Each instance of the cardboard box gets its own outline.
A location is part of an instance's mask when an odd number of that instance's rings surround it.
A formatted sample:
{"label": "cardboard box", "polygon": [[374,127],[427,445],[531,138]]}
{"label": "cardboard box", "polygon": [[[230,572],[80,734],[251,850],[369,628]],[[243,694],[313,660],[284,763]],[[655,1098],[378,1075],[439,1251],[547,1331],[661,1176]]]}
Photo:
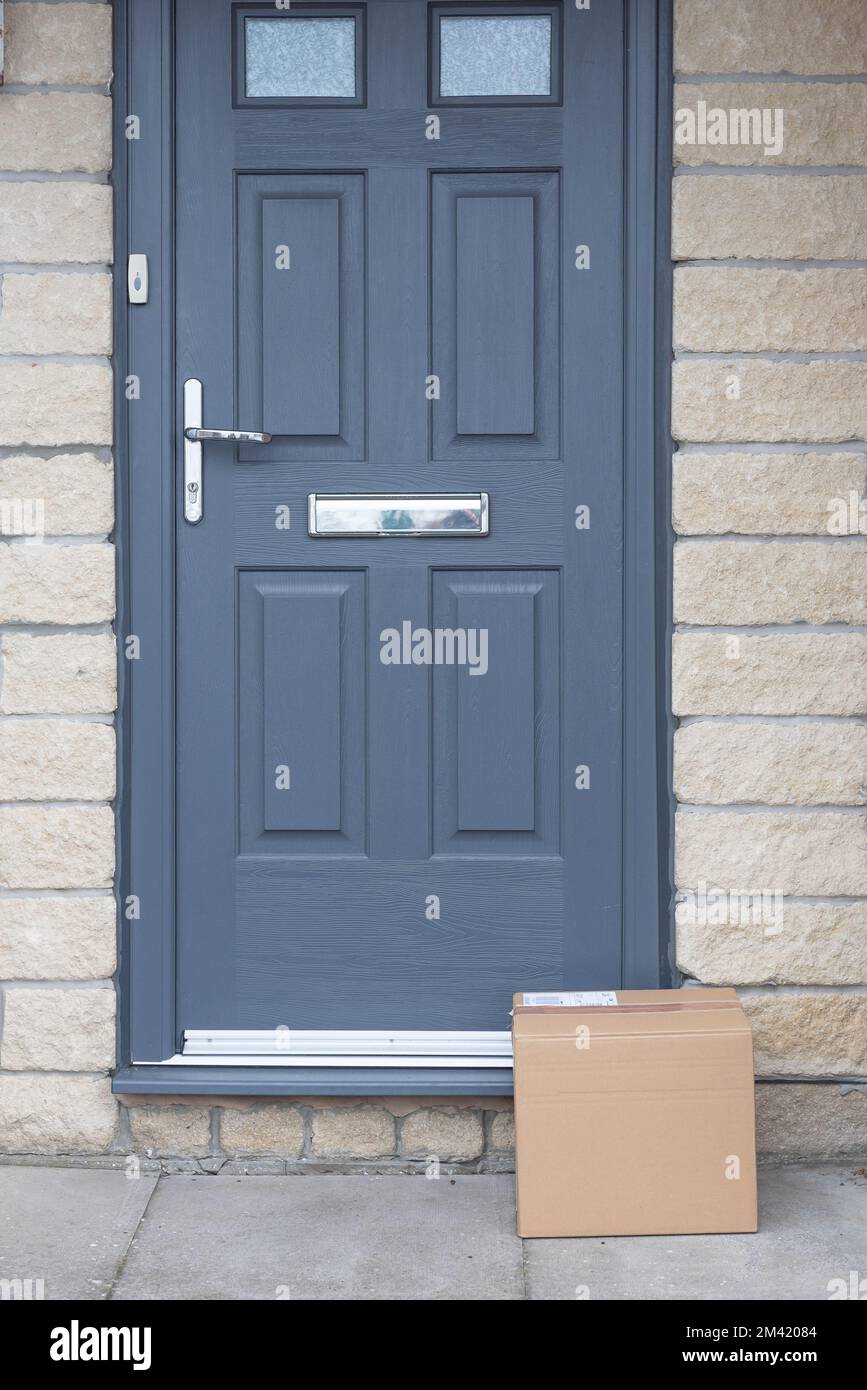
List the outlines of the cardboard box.
{"label": "cardboard box", "polygon": [[551,1237],[734,1232],[757,1230],[753,1053],[750,1025],[732,988],[562,994],[565,1005],[533,1001],[557,998],[556,993],[515,994],[513,1003],[518,1235]]}

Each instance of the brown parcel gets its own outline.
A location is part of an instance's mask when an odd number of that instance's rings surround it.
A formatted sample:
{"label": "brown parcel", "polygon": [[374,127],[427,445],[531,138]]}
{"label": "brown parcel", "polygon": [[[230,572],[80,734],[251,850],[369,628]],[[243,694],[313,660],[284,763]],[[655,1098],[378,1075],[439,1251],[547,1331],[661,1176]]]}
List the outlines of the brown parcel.
{"label": "brown parcel", "polygon": [[514,996],[513,1026],[518,1225],[519,1236],[572,1236],[744,1232],[757,1230],[754,1087],[751,1029],[733,989],[618,991],[616,1007],[524,1007],[522,993]]}

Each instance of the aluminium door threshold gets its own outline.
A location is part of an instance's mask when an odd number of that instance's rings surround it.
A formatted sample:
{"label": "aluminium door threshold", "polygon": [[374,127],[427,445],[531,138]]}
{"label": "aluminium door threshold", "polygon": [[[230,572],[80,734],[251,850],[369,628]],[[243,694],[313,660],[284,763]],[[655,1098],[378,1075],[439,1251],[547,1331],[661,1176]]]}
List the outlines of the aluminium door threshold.
{"label": "aluminium door threshold", "polygon": [[154,1065],[168,1066],[321,1067],[401,1067],[510,1068],[512,1064],[511,1034],[507,1031],[486,1032],[471,1031],[297,1030],[286,1028],[263,1030],[185,1030],[183,1052]]}

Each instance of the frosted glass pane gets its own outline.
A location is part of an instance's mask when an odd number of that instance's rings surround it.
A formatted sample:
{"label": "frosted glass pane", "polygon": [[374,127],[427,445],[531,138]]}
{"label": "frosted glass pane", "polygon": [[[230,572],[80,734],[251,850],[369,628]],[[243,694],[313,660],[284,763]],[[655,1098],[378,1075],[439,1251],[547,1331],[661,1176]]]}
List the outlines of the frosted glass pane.
{"label": "frosted glass pane", "polygon": [[480,96],[551,95],[551,19],[550,15],[526,16],[512,17],[490,16],[440,17],[440,95],[444,97],[459,96]]}
{"label": "frosted glass pane", "polygon": [[329,97],[352,98],[356,96],[355,22],[352,17],[318,18],[287,17],[275,20],[247,19],[246,24],[246,95],[252,97]]}

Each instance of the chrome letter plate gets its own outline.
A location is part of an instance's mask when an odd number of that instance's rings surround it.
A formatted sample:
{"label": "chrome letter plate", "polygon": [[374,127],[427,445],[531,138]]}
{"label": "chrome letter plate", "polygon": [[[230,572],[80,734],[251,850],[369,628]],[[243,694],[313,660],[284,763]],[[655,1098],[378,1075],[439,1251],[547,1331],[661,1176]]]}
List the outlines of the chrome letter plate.
{"label": "chrome letter plate", "polygon": [[489,499],[486,493],[460,495],[440,494],[314,494],[308,496],[308,530],[311,537],[481,537],[489,535]]}

